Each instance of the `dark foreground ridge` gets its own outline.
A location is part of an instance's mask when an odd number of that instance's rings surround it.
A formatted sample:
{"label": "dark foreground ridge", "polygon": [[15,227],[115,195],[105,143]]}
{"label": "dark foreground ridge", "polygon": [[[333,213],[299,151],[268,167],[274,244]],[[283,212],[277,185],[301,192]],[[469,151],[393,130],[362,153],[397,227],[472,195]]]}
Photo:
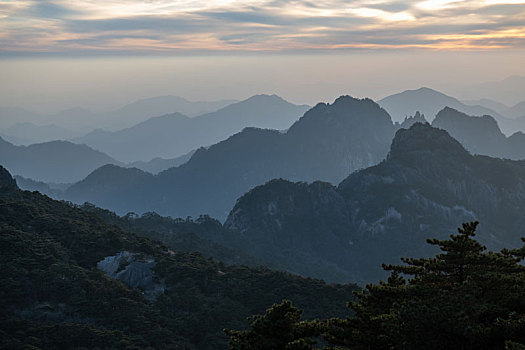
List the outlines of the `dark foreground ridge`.
{"label": "dark foreground ridge", "polygon": [[64,202],[55,201],[36,192],[20,191],[7,171],[0,167],[0,283],[1,287],[0,348],[41,348],[200,349],[226,349],[227,340],[222,328],[243,328],[246,316],[263,312],[268,305],[289,298],[308,311],[304,318],[350,315],[350,311],[343,306],[353,298],[354,285],[329,285],[319,280],[307,279],[261,267],[229,266],[205,258],[199,253],[182,252],[170,249],[163,244],[120,229],[92,213]]}

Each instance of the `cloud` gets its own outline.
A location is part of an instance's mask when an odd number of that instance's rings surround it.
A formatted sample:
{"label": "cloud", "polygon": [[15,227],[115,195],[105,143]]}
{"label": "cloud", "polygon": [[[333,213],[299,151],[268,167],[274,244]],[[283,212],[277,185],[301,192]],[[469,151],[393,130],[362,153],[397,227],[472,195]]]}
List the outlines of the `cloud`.
{"label": "cloud", "polygon": [[0,0],[0,53],[21,53],[48,52],[52,53],[89,52],[116,52],[121,51],[138,53],[196,51],[275,51],[361,49],[387,50],[412,48],[436,50],[525,49],[525,0],[421,0],[417,1],[383,0],[321,0],[317,1],[297,0],[222,0],[212,1],[190,0],[167,1],[113,0],[102,1],[58,0],[20,0],[15,2]]}

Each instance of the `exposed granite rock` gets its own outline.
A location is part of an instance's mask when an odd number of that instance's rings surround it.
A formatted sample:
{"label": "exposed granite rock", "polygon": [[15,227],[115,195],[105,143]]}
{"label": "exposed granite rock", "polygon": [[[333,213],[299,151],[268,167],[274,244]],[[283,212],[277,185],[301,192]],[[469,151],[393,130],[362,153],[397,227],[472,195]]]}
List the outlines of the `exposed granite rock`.
{"label": "exposed granite rock", "polygon": [[149,297],[155,297],[164,292],[165,284],[156,280],[154,269],[156,262],[152,257],[143,257],[142,255],[125,251],[123,251],[114,256],[109,256],[98,262],[97,267],[101,270],[105,272],[108,277],[121,281],[128,286],[132,288],[137,288],[143,291]]}

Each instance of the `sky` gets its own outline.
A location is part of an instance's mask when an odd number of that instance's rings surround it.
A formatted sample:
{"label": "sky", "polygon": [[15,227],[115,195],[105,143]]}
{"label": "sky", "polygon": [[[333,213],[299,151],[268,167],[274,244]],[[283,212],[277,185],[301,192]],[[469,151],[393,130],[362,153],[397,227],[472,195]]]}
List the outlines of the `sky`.
{"label": "sky", "polygon": [[442,0],[351,0],[256,0],[248,1],[226,0],[210,1],[188,0],[105,0],[0,0],[0,106],[13,105],[48,111],[80,105],[100,110],[112,108],[139,98],[172,94],[196,100],[210,100],[224,98],[243,98],[256,93],[277,93],[297,103],[313,103],[334,98],[343,93],[377,98],[408,88],[428,86],[461,94],[462,89],[489,81],[498,81],[513,75],[525,75],[525,0],[478,0],[464,1]]}

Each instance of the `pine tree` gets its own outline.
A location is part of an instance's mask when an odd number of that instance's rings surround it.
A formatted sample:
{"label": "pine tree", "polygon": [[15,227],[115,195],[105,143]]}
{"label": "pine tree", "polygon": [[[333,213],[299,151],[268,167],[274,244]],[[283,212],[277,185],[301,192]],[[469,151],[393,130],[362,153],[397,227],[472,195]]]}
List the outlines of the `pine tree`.
{"label": "pine tree", "polygon": [[[388,280],[377,285],[368,285],[365,290],[357,294],[358,301],[349,305],[355,312],[355,317],[343,320],[339,319],[330,320],[330,328],[325,337],[331,343],[357,349],[517,349],[525,343],[525,267],[519,264],[525,255],[525,249],[489,252],[474,239],[477,222],[464,223],[456,235],[451,235],[449,240],[428,240],[429,244],[438,246],[443,252],[432,258],[403,258],[404,265],[390,265],[383,267],[392,273]],[[408,281],[402,276],[412,276]]]}
{"label": "pine tree", "polygon": [[279,304],[274,304],[271,308],[267,310],[265,315],[257,315],[250,318],[251,330],[225,330],[225,333],[230,336],[230,349],[235,350],[305,350],[313,349],[315,342],[312,338],[320,335],[321,331],[321,323],[316,321],[311,322],[301,321],[302,311],[294,306],[290,301],[285,300]]}

